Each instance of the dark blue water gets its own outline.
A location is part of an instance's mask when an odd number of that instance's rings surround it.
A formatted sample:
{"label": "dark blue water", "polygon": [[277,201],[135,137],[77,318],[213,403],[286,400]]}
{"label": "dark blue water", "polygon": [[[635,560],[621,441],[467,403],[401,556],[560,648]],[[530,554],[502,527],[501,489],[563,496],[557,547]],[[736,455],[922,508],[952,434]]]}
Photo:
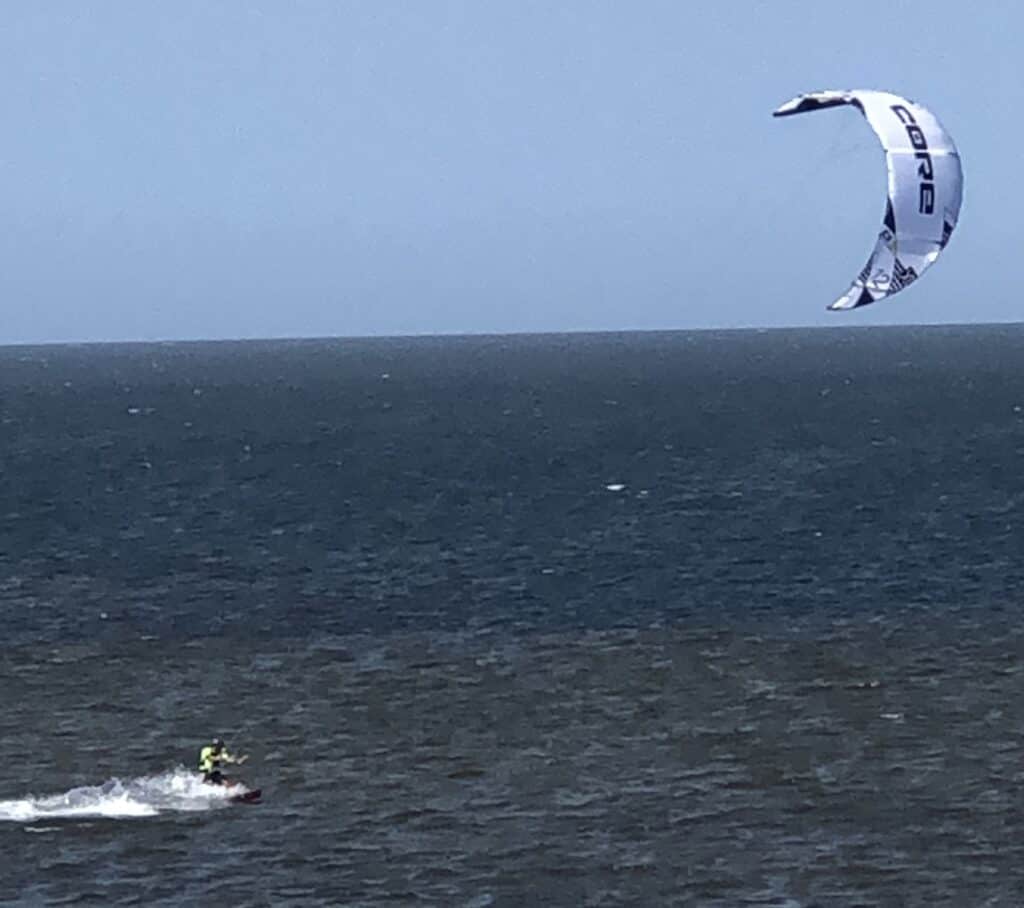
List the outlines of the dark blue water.
{"label": "dark blue water", "polygon": [[[1019,801],[1021,515],[1024,444],[1024,327],[980,327],[0,348],[0,834],[0,900],[187,905],[209,897],[236,904],[467,905],[1018,905],[1024,892]],[[191,786],[194,752],[213,733],[251,754],[245,780],[266,790],[263,805],[233,808]]]}

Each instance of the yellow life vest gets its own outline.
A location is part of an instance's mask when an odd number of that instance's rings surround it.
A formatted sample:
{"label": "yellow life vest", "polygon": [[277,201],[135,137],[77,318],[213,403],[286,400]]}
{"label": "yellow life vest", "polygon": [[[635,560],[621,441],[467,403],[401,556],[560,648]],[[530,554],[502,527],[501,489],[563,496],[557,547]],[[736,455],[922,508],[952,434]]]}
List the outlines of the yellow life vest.
{"label": "yellow life vest", "polygon": [[215,748],[208,745],[201,749],[199,757],[199,771],[205,773],[211,772],[220,765],[220,760],[215,757]]}

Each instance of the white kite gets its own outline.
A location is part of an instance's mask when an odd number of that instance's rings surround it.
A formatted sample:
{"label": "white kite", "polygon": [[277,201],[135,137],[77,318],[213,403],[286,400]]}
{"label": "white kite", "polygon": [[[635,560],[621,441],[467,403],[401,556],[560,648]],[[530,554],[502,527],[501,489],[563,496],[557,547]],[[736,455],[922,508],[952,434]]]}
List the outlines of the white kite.
{"label": "white kite", "polygon": [[874,90],[830,91],[803,94],[774,110],[776,118],[843,105],[852,105],[862,112],[884,147],[888,172],[888,198],[881,232],[869,260],[846,293],[828,307],[833,310],[846,310],[873,303],[892,295],[912,284],[937,258],[946,245],[957,222],[962,198],[962,173],[959,156],[953,140],[930,110],[897,95]]}

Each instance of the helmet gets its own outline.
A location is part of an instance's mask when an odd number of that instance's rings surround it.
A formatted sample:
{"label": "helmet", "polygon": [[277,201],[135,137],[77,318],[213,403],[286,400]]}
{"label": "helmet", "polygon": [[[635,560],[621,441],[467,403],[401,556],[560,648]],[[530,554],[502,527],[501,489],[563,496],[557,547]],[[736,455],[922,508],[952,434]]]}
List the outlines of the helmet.
{"label": "helmet", "polygon": [[212,742],[212,746],[216,748],[223,748],[224,744],[223,740],[219,738],[215,738]]}

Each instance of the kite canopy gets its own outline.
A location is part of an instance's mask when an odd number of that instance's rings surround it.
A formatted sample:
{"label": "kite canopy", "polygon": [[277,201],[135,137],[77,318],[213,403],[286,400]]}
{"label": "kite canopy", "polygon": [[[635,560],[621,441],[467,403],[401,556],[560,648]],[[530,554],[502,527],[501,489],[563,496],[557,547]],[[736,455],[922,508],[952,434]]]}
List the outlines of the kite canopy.
{"label": "kite canopy", "polygon": [[958,218],[962,196],[962,174],[959,156],[952,138],[929,110],[896,94],[870,90],[820,91],[797,96],[774,111],[774,116],[781,117],[850,104],[862,112],[884,147],[888,172],[888,197],[883,225],[870,258],[847,292],[828,307],[834,310],[854,308],[879,301],[909,286],[934,262],[949,240]]}

